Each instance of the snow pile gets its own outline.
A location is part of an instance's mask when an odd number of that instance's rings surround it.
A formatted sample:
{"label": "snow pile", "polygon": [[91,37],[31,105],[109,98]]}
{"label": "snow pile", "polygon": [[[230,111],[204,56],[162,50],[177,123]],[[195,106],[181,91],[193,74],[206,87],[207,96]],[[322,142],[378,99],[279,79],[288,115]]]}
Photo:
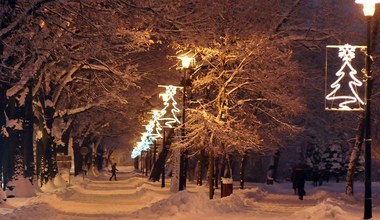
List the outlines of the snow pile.
{"label": "snow pile", "polygon": [[328,198],[324,201],[318,204],[313,207],[307,208],[304,210],[293,213],[290,217],[286,218],[287,219],[298,219],[319,220],[325,219],[334,220],[345,220],[349,218],[347,213],[336,203],[340,203],[339,202]]}
{"label": "snow pile", "polygon": [[54,181],[49,181],[41,187],[41,190],[44,192],[52,192],[56,191],[57,187],[54,183]]}
{"label": "snow pile", "polygon": [[53,181],[55,186],[60,187],[64,187],[68,185],[68,184],[63,178],[60,174],[56,176]]}
{"label": "snow pile", "polygon": [[[173,194],[169,191],[169,187],[162,188],[160,182],[149,182],[146,177],[137,176],[133,173],[125,172],[119,172],[118,181],[108,181],[108,177],[87,177],[77,176],[72,178],[68,187],[59,187],[59,179],[50,182],[42,187],[43,191],[37,192],[37,196],[28,198],[10,198],[4,203],[0,203],[0,220],[29,219],[33,220],[42,219],[48,220],[67,219],[77,220],[100,219],[111,219],[120,220],[129,219],[160,220],[264,220],[272,219],[287,220],[354,220],[361,219],[363,210],[363,190],[365,185],[361,182],[357,182],[355,191],[359,192],[353,196],[344,195],[344,183],[327,183],[320,187],[313,187],[309,182],[305,185],[307,194],[303,200],[299,200],[292,190],[290,182],[278,183],[270,186],[262,183],[247,183],[246,189],[240,190],[236,184],[232,195],[220,199],[220,189],[216,189],[214,199],[210,201],[207,186],[197,186],[193,183],[189,183],[186,190]],[[380,183],[373,182],[374,202],[373,216],[376,220],[380,215],[380,209],[378,205],[380,200]]]}
{"label": "snow pile", "polygon": [[6,201],[7,195],[6,197],[6,192],[4,191],[0,188],[0,204]]}
{"label": "snow pile", "polygon": [[21,177],[19,177],[19,178],[8,183],[8,186],[12,186],[13,189],[10,191],[8,191],[8,196],[11,195],[12,195],[15,197],[31,197],[36,196],[36,192],[35,188],[29,180],[25,178]]}
{"label": "snow pile", "polygon": [[6,212],[4,210],[0,216],[0,220],[8,220],[29,219],[49,219],[49,217],[54,216],[58,213],[47,204],[41,203],[37,203],[35,204],[27,204],[18,208],[12,210],[10,207],[9,212]]}
{"label": "snow pile", "polygon": [[240,213],[247,212],[250,204],[257,199],[261,198],[263,193],[261,190],[255,189],[249,189],[251,190],[241,191],[239,190],[230,196],[222,198],[216,198],[212,200],[209,199],[208,192],[196,192],[182,191],[172,195],[165,199],[152,204],[151,207],[145,208],[135,213],[138,216],[144,215],[151,216],[159,216],[163,218],[171,216],[172,217],[182,215],[192,215],[203,214],[204,216],[225,213]]}
{"label": "snow pile", "polygon": [[234,194],[239,195],[244,198],[245,205],[246,204],[250,204],[254,201],[259,201],[265,197],[268,193],[257,187],[255,187],[253,188],[241,190],[236,190],[235,189]]}

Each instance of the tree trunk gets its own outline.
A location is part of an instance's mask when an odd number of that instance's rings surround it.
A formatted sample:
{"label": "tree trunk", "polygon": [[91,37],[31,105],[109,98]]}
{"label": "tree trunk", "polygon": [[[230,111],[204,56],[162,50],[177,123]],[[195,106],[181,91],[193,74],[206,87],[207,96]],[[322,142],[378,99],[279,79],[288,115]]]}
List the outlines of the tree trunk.
{"label": "tree trunk", "polygon": [[[20,163],[20,159],[21,153],[19,148],[20,146],[20,141],[18,137],[19,133],[21,132],[13,129],[8,129],[7,128],[9,136],[5,139],[7,139],[7,148],[6,152],[7,152],[4,172],[6,177],[5,181],[6,183],[10,181],[14,178],[15,172],[15,170],[17,175],[17,166],[23,165],[18,163]],[[17,116],[17,107],[16,109],[17,104],[15,98],[10,98],[12,99],[8,99],[8,104],[6,107],[6,113],[9,119],[18,119]]]}
{"label": "tree trunk", "polygon": [[152,169],[149,179],[150,180],[154,182],[159,180],[161,174],[163,169],[164,166],[165,168],[165,162],[169,152],[169,150],[171,143],[170,139],[173,135],[174,133],[173,129],[168,130],[168,134],[164,134],[166,133],[165,130],[167,129],[164,129],[164,133],[162,143],[163,141],[163,145],[162,150],[159,154],[158,158]]}
{"label": "tree trunk", "polygon": [[152,164],[153,166],[156,162],[157,152],[157,142],[155,139],[154,141],[153,156],[153,164]]}
{"label": "tree trunk", "polygon": [[11,181],[13,173],[13,167],[14,159],[13,161],[14,156],[12,152],[12,144],[14,135],[12,130],[5,126],[6,124],[6,116],[9,117],[7,112],[9,111],[8,106],[10,105],[10,101],[7,99],[6,94],[7,88],[3,84],[0,91],[1,93],[1,101],[0,105],[1,115],[0,119],[2,128],[1,126],[0,145],[1,143],[0,150],[0,165],[2,178],[0,181],[3,181],[3,189],[5,190],[8,182]]}
{"label": "tree trunk", "polygon": [[25,116],[24,120],[23,141],[24,154],[25,166],[25,177],[30,178],[30,180],[33,176],[35,171],[34,170],[34,160],[33,143],[33,139],[34,131],[33,126],[34,122],[33,105],[32,88],[33,87],[29,86],[29,91],[26,97],[25,104]]}
{"label": "tree trunk", "polygon": [[272,176],[274,181],[276,181],[277,177],[278,168],[280,156],[280,149],[277,149],[277,150],[273,156],[273,176]]}
{"label": "tree trunk", "polygon": [[[215,157],[215,162],[214,160],[215,166],[214,164],[215,174],[215,179],[214,188],[217,189],[219,188],[218,184],[221,180],[221,176],[220,161],[221,161],[220,157]],[[223,162],[223,159],[222,160]]]}
{"label": "tree trunk", "polygon": [[354,191],[353,190],[354,178],[354,174],[359,157],[361,152],[364,135],[365,121],[365,119],[364,114],[360,120],[360,123],[357,132],[355,143],[353,148],[351,154],[349,162],[348,167],[346,178],[346,194],[349,195],[353,195]]}
{"label": "tree trunk", "polygon": [[6,90],[3,85],[1,85],[0,90],[0,124],[2,131],[0,134],[0,182],[4,181],[0,187],[4,190],[8,180],[7,175],[5,171],[7,170],[7,166],[8,144],[7,145],[8,140],[7,135],[3,130],[6,131],[5,125],[6,123],[6,119],[4,114],[7,100],[6,99],[6,93],[5,95]]}
{"label": "tree trunk", "polygon": [[64,144],[64,146],[61,146],[60,150],[58,152],[65,154],[63,155],[68,155],[69,149],[69,142],[71,135],[72,125],[73,125],[72,121],[65,120],[64,119],[65,123],[70,123],[67,128],[63,131],[61,139]]}
{"label": "tree trunk", "polygon": [[214,163],[215,158],[214,157],[214,152],[211,150],[209,154],[209,160],[208,175],[209,193],[209,199],[213,199],[214,195]]}
{"label": "tree trunk", "polygon": [[82,161],[83,163],[82,157],[80,153],[80,149],[79,142],[77,139],[73,141],[73,145],[74,161],[74,174],[75,176],[80,174],[82,170]]}
{"label": "tree trunk", "polygon": [[139,156],[138,156],[134,158],[134,169],[137,170],[139,169]]}
{"label": "tree trunk", "polygon": [[15,148],[14,151],[14,161],[15,165],[13,169],[14,169],[14,174],[13,179],[18,180],[16,179],[24,178],[24,177],[26,173],[26,167],[27,167],[25,155],[25,146],[24,142],[26,137],[25,133],[27,132],[25,125],[27,120],[25,116],[26,114],[25,102],[23,106],[17,101],[15,99],[12,109],[11,107],[13,114],[12,112],[9,116],[10,119],[20,120],[23,121],[23,125],[22,125],[24,130],[14,130],[14,132],[12,132],[15,136],[12,138],[14,143]]}
{"label": "tree trunk", "polygon": [[149,152],[151,151],[147,150],[145,156],[145,176],[148,176],[149,160]]}
{"label": "tree trunk", "polygon": [[48,167],[47,165],[48,171],[49,179],[53,179],[56,175],[58,173],[58,169],[57,165],[56,156],[57,151],[56,150],[56,146],[52,132],[54,117],[55,110],[52,106],[48,106],[44,109],[45,123],[46,128],[43,129],[48,129],[47,133],[48,135],[47,140],[48,138],[46,149],[46,157],[48,161]]}
{"label": "tree trunk", "polygon": [[244,153],[242,156],[241,160],[240,171],[240,189],[244,189],[245,179],[245,169],[247,161],[247,157],[248,157],[247,153]]}
{"label": "tree trunk", "polygon": [[38,147],[38,161],[37,161],[39,169],[40,176],[42,177],[42,183],[45,183],[50,180],[54,178],[58,171],[56,159],[56,147],[52,133],[52,130],[54,118],[53,118],[55,110],[53,106],[47,106],[44,108],[46,100],[50,99],[43,96],[45,95],[41,94],[38,97],[42,107],[38,109],[38,124],[39,130],[42,136],[40,140],[37,143]]}
{"label": "tree trunk", "polygon": [[202,186],[203,172],[204,156],[205,151],[203,150],[201,150],[198,160],[197,164],[198,168],[197,179],[197,185]]}

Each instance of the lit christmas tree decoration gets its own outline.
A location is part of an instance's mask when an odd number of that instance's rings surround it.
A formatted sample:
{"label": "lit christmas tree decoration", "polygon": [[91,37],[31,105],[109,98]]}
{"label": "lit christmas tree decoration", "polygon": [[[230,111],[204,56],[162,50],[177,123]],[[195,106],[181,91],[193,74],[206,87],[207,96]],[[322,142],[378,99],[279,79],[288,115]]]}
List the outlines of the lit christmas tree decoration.
{"label": "lit christmas tree decoration", "polygon": [[[364,48],[361,46],[353,46],[346,44],[338,47],[339,51],[338,56],[343,62],[339,70],[334,74],[339,78],[329,86],[333,89],[325,98],[330,101],[337,101],[338,103],[335,108],[331,108],[328,110],[341,110],[345,111],[356,110],[362,110],[362,107],[365,103],[360,97],[358,93],[358,87],[361,87],[363,85],[362,81],[357,78],[357,72],[353,66],[352,61],[355,57],[355,50],[358,48]],[[342,94],[342,80],[349,77],[348,88],[349,94]]]}
{"label": "lit christmas tree decoration", "polygon": [[142,151],[146,151],[150,149],[150,145],[154,144],[153,143],[150,134],[148,132],[144,132],[143,134],[142,132],[141,140],[142,141],[138,142],[132,151],[131,156],[131,158],[135,158],[140,155]]}
{"label": "lit christmas tree decoration", "polygon": [[159,86],[166,88],[166,93],[161,94],[158,96],[162,97],[165,106],[164,107],[161,111],[161,117],[158,119],[161,121],[165,121],[165,125],[170,128],[174,126],[174,124],[178,123],[178,124],[182,123],[180,122],[176,115],[181,112],[180,111],[177,106],[177,103],[174,97],[175,97],[177,88],[183,89],[181,88],[183,87],[174,86],[171,85],[167,86]]}
{"label": "lit christmas tree decoration", "polygon": [[137,156],[141,155],[141,152],[150,149],[150,145],[153,145],[153,141],[159,138],[162,138],[161,132],[162,128],[159,122],[159,120],[161,116],[161,110],[152,110],[152,118],[146,126],[145,124],[146,132],[142,133],[141,140],[142,141],[138,142],[132,151],[131,156],[132,158],[136,158]]}
{"label": "lit christmas tree decoration", "polygon": [[152,110],[152,118],[148,125],[146,125],[147,132],[151,134],[149,135],[154,139],[162,138],[162,137],[161,133],[162,129],[161,125],[159,121],[162,113],[161,114],[161,110]]}

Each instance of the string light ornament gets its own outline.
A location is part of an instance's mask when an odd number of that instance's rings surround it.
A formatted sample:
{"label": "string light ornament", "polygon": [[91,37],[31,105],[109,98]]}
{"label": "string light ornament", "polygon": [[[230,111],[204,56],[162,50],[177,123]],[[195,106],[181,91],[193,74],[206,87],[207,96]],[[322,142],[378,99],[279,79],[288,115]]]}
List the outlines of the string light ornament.
{"label": "string light ornament", "polygon": [[145,127],[147,132],[143,133],[142,132],[141,140],[142,141],[138,142],[132,151],[131,156],[133,159],[140,155],[141,155],[142,151],[149,150],[151,145],[154,144],[153,141],[159,138],[162,138],[161,132],[162,128],[159,122],[159,120],[161,116],[161,110],[153,110],[152,113],[152,119]]}
{"label": "string light ornament", "polygon": [[131,156],[132,160],[133,159],[140,155],[144,151],[146,151],[150,149],[150,145],[154,144],[153,143],[149,133],[148,132],[144,132],[141,137],[141,141],[137,142],[136,145],[132,151]]}
{"label": "string light ornament", "polygon": [[[362,99],[359,94],[363,94],[363,83],[361,79],[359,79],[364,77],[358,74],[352,63],[356,56],[355,52],[357,48],[364,52],[366,47],[362,46],[352,46],[348,44],[343,45],[337,45],[339,46],[331,45],[327,46],[326,55],[326,83],[325,110],[352,111],[360,111],[364,109],[364,105],[365,103]],[[327,87],[328,77],[328,72],[331,68],[328,64],[327,60],[328,56],[327,52],[329,48],[333,48],[338,49],[338,56],[342,63],[339,69],[335,72],[335,76],[338,77],[329,87]]]}
{"label": "string light ornament", "polygon": [[179,124],[181,123],[179,119],[177,118],[177,114],[181,112],[179,108],[178,110],[177,103],[174,97],[175,97],[177,89],[181,89],[184,87],[181,87],[169,85],[170,86],[158,86],[166,88],[166,92],[158,95],[160,96],[158,97],[162,97],[165,106],[164,107],[161,111],[161,115],[159,119],[161,121],[165,121],[165,125],[170,128],[174,127],[174,125],[178,123]]}
{"label": "string light ornament", "polygon": [[137,143],[137,144],[133,149],[131,154],[131,158],[134,159],[140,155],[141,155],[141,150],[142,152],[140,145],[139,147],[139,143]]}
{"label": "string light ornament", "polygon": [[170,86],[158,86],[165,88],[166,92],[158,95],[163,98],[164,104],[164,108],[161,110],[152,110],[152,120],[145,126],[146,132],[142,134],[140,143],[138,142],[132,151],[131,156],[133,159],[140,155],[144,151],[149,150],[151,145],[153,145],[153,140],[158,138],[162,138],[161,133],[162,129],[160,121],[164,121],[166,126],[172,128],[176,123],[181,124],[180,120],[177,118],[177,114],[180,113],[180,109],[178,109],[177,104],[175,97],[178,88],[182,89],[183,87],[168,85]]}
{"label": "string light ornament", "polygon": [[162,129],[161,125],[159,121],[162,114],[162,111],[160,110],[152,110],[151,115],[152,113],[152,118],[148,125],[146,125],[146,129],[147,131],[154,140],[159,139],[157,138],[162,138],[162,137],[161,133]]}

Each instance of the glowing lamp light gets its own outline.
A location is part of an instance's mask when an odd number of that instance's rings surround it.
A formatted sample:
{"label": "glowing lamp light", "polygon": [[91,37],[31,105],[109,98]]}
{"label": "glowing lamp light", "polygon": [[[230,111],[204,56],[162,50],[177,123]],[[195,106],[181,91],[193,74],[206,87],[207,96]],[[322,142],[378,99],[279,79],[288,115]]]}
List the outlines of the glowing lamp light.
{"label": "glowing lamp light", "polygon": [[373,16],[375,11],[375,4],[380,3],[380,0],[356,0],[355,3],[359,4],[363,4],[363,11],[365,16]]}
{"label": "glowing lamp light", "polygon": [[192,65],[195,60],[194,57],[184,56],[178,56],[178,60],[179,59],[181,60],[181,64],[182,68],[188,69],[186,68],[188,68]]}

